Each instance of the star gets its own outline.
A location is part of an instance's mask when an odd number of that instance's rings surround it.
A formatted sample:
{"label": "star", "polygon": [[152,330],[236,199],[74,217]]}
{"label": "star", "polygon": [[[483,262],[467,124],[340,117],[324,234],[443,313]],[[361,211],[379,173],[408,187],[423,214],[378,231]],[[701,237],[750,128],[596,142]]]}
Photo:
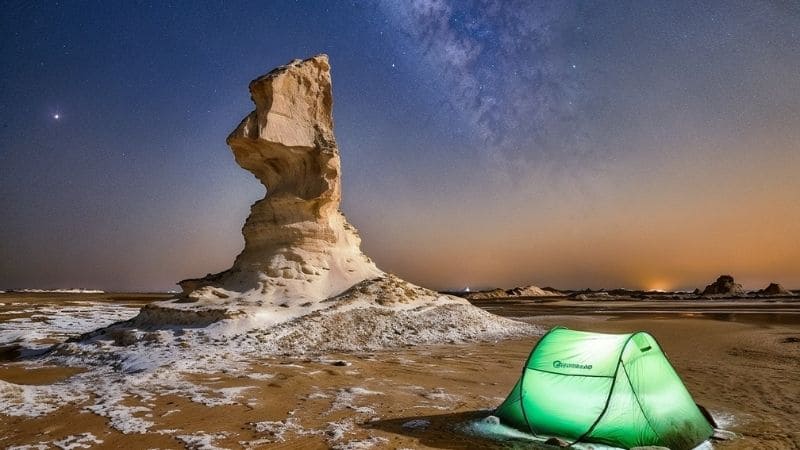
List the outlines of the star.
{"label": "star", "polygon": [[396,66],[395,63],[392,63],[391,66],[393,68],[397,67]]}
{"label": "star", "polygon": [[60,114],[57,113],[52,115],[53,119],[58,120],[60,119]]}

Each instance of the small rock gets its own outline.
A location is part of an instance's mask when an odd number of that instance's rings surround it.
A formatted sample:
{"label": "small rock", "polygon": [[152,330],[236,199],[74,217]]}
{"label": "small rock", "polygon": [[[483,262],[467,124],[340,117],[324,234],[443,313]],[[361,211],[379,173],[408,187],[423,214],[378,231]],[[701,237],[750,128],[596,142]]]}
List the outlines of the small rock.
{"label": "small rock", "polygon": [[225,299],[229,298],[229,295],[221,291],[217,290],[212,290],[212,294],[217,297],[221,299]]}
{"label": "small rock", "polygon": [[137,341],[137,334],[135,330],[127,329],[122,329],[120,330],[113,330],[108,333],[112,338],[115,346],[129,346],[135,344]]}
{"label": "small rock", "polygon": [[551,437],[544,442],[545,445],[550,445],[565,448],[570,446],[570,443],[559,438],[555,437]]}
{"label": "small rock", "polygon": [[500,424],[500,420],[498,417],[494,416],[489,416],[482,419],[482,422],[487,424],[494,425],[498,425]]}
{"label": "small rock", "polygon": [[165,341],[164,336],[161,332],[148,332],[143,335],[142,340],[146,342],[153,343],[162,343]]}
{"label": "small rock", "polygon": [[734,439],[737,437],[736,433],[727,430],[715,429],[713,434],[712,439],[717,440],[725,441]]}
{"label": "small rock", "polygon": [[416,419],[409,421],[402,424],[402,428],[406,429],[415,430],[425,430],[430,426],[431,422],[425,419]]}

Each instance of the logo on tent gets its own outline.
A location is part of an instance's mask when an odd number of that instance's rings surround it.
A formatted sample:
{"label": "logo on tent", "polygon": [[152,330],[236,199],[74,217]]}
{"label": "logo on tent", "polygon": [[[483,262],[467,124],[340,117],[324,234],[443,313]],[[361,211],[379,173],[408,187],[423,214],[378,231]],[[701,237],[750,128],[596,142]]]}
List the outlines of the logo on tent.
{"label": "logo on tent", "polygon": [[559,360],[553,361],[553,367],[557,369],[580,369],[591,370],[593,366],[590,364],[583,364],[567,362],[563,362]]}

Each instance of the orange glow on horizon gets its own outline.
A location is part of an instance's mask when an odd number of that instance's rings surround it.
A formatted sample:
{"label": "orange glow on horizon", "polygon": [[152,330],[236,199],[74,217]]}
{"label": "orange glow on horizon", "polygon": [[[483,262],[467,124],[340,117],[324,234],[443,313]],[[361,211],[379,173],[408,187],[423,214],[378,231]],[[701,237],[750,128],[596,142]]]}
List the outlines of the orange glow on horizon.
{"label": "orange glow on horizon", "polygon": [[661,281],[654,281],[656,282],[645,283],[645,291],[662,292],[667,292],[672,291],[673,285],[669,283]]}

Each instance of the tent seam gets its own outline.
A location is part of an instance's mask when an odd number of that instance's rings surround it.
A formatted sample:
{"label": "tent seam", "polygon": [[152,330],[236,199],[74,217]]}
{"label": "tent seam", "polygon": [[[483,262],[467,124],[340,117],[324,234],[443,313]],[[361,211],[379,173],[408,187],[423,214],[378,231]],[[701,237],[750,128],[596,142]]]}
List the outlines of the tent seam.
{"label": "tent seam", "polygon": [[657,436],[659,442],[662,442],[662,439],[660,435],[655,429],[652,424],[639,399],[638,395],[631,382],[630,377],[628,373],[624,363],[621,363],[622,367],[626,377],[629,387],[630,387],[639,408],[652,432]]}
{"label": "tent seam", "polygon": [[520,380],[519,399],[521,412],[531,434],[535,436],[538,434],[533,429],[525,411],[525,404],[523,400],[524,380],[530,361],[536,350],[545,339],[545,338],[556,330],[561,329],[567,329],[561,326],[556,326],[543,335],[532,349],[523,367]]}

